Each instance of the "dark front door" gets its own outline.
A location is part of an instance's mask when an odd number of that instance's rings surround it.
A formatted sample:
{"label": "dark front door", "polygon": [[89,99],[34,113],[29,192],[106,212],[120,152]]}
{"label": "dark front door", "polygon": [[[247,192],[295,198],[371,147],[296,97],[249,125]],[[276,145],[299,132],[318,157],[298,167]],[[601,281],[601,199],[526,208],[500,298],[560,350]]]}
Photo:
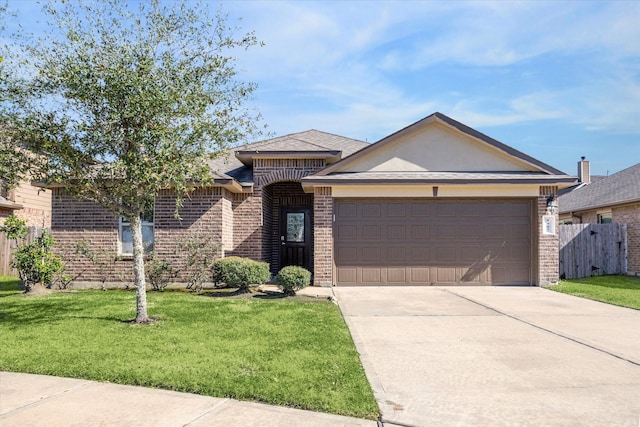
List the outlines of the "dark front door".
{"label": "dark front door", "polygon": [[311,231],[310,208],[295,208],[287,207],[281,208],[280,215],[280,268],[291,265],[301,266],[310,270]]}

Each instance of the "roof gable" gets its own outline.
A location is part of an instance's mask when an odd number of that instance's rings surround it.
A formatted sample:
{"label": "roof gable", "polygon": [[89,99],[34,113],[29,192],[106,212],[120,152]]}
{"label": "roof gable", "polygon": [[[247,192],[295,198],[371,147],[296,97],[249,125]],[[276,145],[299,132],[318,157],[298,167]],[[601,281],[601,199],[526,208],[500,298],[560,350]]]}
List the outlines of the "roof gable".
{"label": "roof gable", "polygon": [[566,194],[561,195],[559,199],[559,208],[561,213],[570,212],[574,212],[627,203],[636,202],[640,201],[640,163],[639,163],[614,174],[578,188]]}
{"label": "roof gable", "polygon": [[320,176],[332,173],[357,172],[523,172],[531,172],[564,175],[562,172],[464,125],[440,113],[435,113],[385,138],[328,168],[315,175]]}

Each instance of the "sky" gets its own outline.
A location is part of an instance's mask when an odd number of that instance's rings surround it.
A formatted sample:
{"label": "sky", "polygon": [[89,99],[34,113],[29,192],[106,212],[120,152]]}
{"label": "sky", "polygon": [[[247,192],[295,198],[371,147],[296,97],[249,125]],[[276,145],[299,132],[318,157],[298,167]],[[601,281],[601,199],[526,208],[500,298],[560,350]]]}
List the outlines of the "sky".
{"label": "sky", "polygon": [[[437,111],[574,176],[581,155],[591,162],[592,175],[609,175],[640,162],[640,1],[389,1],[229,1],[221,4],[232,25],[238,18],[243,31],[253,31],[265,46],[238,53],[239,78],[259,84],[250,105],[259,109],[270,133],[276,136],[312,129],[316,129],[372,143]],[[26,28],[35,25],[38,6],[34,1],[8,0],[11,7],[18,12],[15,20]],[[208,8],[217,9],[219,2],[207,1]]]}

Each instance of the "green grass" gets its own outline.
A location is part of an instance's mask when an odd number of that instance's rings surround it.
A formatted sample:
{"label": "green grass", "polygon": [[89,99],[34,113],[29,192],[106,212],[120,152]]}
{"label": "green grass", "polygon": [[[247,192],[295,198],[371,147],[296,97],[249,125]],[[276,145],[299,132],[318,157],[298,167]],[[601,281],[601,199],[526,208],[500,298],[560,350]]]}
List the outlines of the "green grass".
{"label": "green grass", "polygon": [[581,279],[562,280],[558,285],[550,287],[550,289],[560,292],[617,305],[636,309],[640,309],[640,277],[628,276],[597,276]]}
{"label": "green grass", "polygon": [[60,292],[45,296],[25,297],[20,292],[19,282],[0,277],[0,370],[44,374],[154,387],[219,397],[227,397],[372,419],[380,414],[347,328],[338,308],[329,302],[303,302],[284,299],[218,298],[181,292],[149,293],[149,314],[161,320],[153,324],[143,326],[126,323],[135,315],[135,294],[130,291],[94,291]]}

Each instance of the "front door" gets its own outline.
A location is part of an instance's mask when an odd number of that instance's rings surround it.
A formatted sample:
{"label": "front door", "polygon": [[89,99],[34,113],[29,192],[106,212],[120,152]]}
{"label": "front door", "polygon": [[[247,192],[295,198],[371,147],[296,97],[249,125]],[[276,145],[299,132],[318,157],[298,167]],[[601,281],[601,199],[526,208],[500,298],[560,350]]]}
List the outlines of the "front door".
{"label": "front door", "polygon": [[300,266],[310,270],[311,231],[310,208],[302,208],[282,207],[280,213],[280,268],[291,265]]}

